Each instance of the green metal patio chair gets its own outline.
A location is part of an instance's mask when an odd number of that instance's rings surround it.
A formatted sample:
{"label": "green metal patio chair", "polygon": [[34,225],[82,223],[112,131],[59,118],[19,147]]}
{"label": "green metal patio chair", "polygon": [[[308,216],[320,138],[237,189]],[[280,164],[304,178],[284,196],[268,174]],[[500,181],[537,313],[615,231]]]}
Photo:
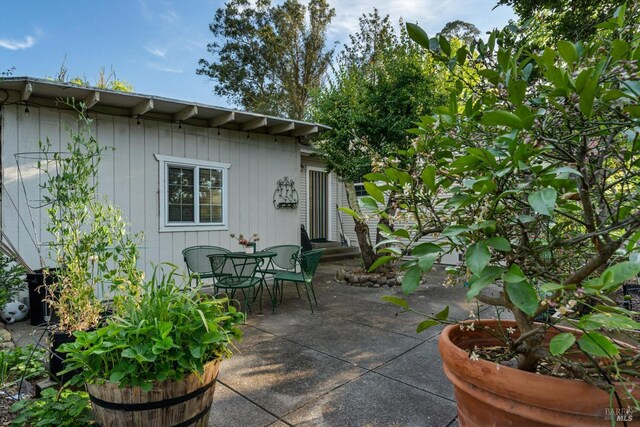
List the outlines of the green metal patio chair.
{"label": "green metal patio chair", "polygon": [[[213,254],[207,256],[210,262],[210,266],[214,279],[214,291],[217,295],[219,289],[223,289],[233,299],[237,290],[239,290],[243,293],[245,318],[250,311],[249,301],[250,291],[253,289],[256,295],[258,291],[262,292],[262,287],[258,286],[262,283],[262,274],[256,274],[262,261],[260,258],[253,258],[245,254],[235,253],[229,253],[225,254]],[[262,299],[260,294],[260,312],[262,312]]]}
{"label": "green metal patio chair", "polygon": [[297,257],[300,253],[301,247],[297,245],[276,245],[263,249],[264,252],[273,252],[277,255],[271,259],[274,268],[264,270],[265,274],[276,274],[283,271],[295,272],[297,267],[296,260]]}
{"label": "green metal patio chair", "polygon": [[[277,245],[263,249],[263,251],[276,253],[275,257],[271,258],[270,268],[265,269],[264,273],[274,276],[278,273],[283,272],[296,272],[297,266],[296,260],[301,251],[301,247],[297,245]],[[272,312],[275,312],[275,308],[277,300],[277,288],[274,281],[272,297]],[[263,285],[267,286],[266,281]],[[298,295],[300,298],[299,289],[298,291]]]}
{"label": "green metal patio chair", "polygon": [[211,268],[211,264],[206,255],[225,254],[231,252],[224,248],[216,246],[201,245],[199,246],[194,246],[186,248],[182,252],[189,273],[197,275],[201,279],[213,279],[214,275]]}
{"label": "green metal patio chair", "polygon": [[290,282],[295,283],[297,288],[300,283],[304,285],[304,289],[313,314],[313,305],[311,299],[311,295],[317,307],[317,301],[313,285],[313,279],[323,253],[325,249],[315,249],[303,253],[295,258],[299,268],[299,272],[283,271],[276,273],[274,277],[274,289],[280,288],[281,302],[283,293],[283,282]]}

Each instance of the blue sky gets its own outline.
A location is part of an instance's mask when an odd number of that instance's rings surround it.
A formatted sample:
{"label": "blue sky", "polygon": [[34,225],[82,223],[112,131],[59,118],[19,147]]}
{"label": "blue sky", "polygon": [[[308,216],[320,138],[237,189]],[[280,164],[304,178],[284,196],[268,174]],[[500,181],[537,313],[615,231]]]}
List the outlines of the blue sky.
{"label": "blue sky", "polygon": [[[118,77],[133,84],[135,92],[221,106],[230,106],[225,99],[215,96],[212,91],[213,84],[205,77],[195,74],[198,60],[208,56],[206,45],[213,40],[208,26],[223,1],[217,0],[0,0],[2,23],[0,27],[0,71],[15,66],[14,76],[51,77],[57,74],[64,59],[69,77],[80,76],[94,83],[102,66],[108,71],[113,69]],[[384,14],[389,14],[395,23],[401,17],[407,22],[417,22],[430,34],[438,32],[447,22],[458,19],[474,23],[483,33],[493,28],[504,26],[514,15],[509,8],[502,7],[491,11],[497,0],[388,0],[381,2],[362,0],[328,0],[337,11],[328,36],[331,42],[345,43],[349,33],[357,29],[358,17],[376,7]]]}

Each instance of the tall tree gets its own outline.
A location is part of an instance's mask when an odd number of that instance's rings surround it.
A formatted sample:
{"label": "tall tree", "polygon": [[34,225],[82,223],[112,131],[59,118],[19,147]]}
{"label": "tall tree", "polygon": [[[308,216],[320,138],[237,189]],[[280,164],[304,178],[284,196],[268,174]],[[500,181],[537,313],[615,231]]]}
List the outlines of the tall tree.
{"label": "tall tree", "polygon": [[442,29],[439,34],[448,39],[455,38],[463,41],[469,45],[474,39],[480,35],[480,31],[474,24],[459,20],[453,20],[455,21],[448,22]]}
{"label": "tall tree", "polygon": [[[408,145],[405,129],[411,128],[420,115],[427,114],[436,106],[444,102],[440,89],[444,83],[431,62],[425,61],[414,44],[409,41],[404,31],[396,32],[391,24],[388,16],[382,18],[375,9],[371,14],[361,16],[359,32],[350,37],[350,42],[340,54],[332,81],[314,99],[313,120],[332,126],[332,130],[323,134],[317,148],[325,160],[328,169],[335,172],[347,189],[349,207],[355,214],[356,232],[365,268],[372,266],[377,258],[370,238],[366,215],[361,212],[355,195],[354,182],[360,182],[363,176],[371,171],[371,153],[360,150],[364,144],[383,156]],[[393,199],[388,199],[389,209],[393,209]]]}
{"label": "tall tree", "polygon": [[333,50],[326,47],[326,31],[335,13],[326,0],[310,0],[306,6],[295,0],[286,0],[280,5],[272,6],[270,0],[258,0],[254,5],[248,0],[230,0],[216,12],[214,21],[209,25],[215,40],[207,48],[213,59],[200,59],[197,74],[209,76],[215,83],[214,94],[227,97],[233,102],[246,109],[261,113],[298,119],[306,119],[306,111],[309,104],[311,91],[319,87],[333,56]]}
{"label": "tall tree", "polygon": [[529,43],[535,47],[542,47],[559,39],[570,40],[587,40],[595,33],[597,24],[606,20],[626,0],[607,0],[603,1],[585,0],[499,0],[497,5],[506,5],[512,7],[520,19],[521,24],[528,23],[532,26]]}

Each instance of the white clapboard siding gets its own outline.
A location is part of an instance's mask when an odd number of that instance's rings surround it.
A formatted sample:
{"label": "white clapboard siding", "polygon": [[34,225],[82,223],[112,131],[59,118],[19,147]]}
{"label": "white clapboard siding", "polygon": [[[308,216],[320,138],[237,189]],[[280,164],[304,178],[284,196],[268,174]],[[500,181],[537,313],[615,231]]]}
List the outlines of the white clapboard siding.
{"label": "white clapboard siding", "polygon": [[[300,209],[274,209],[272,198],[278,180],[285,176],[297,177],[300,169],[300,153],[294,138],[279,136],[275,142],[273,136],[241,132],[169,123],[142,118],[139,125],[137,119],[103,114],[93,114],[92,132],[101,144],[115,147],[115,151],[109,151],[104,154],[99,172],[99,192],[121,208],[133,232],[144,232],[141,260],[148,275],[151,271],[151,264],[168,261],[184,267],[181,251],[186,247],[194,245],[213,245],[239,250],[238,242],[228,237],[230,233],[241,234],[259,233],[258,249],[277,244],[299,244]],[[27,118],[19,105],[2,106],[2,128],[1,133],[3,178],[2,227],[30,266],[40,268],[37,248],[32,239],[41,244],[51,241],[45,230],[47,217],[46,209],[29,209],[25,195],[40,199],[41,174],[35,173],[19,180],[14,154],[21,152],[38,152],[38,140],[44,140],[48,137],[54,146],[53,150],[63,150],[68,140],[66,126],[78,127],[74,113],[53,108],[30,106],[30,114]],[[228,230],[177,231],[160,232],[159,203],[159,162],[155,159],[156,154],[231,164],[228,174]],[[49,250],[45,247],[41,250],[46,256]],[[17,205],[17,212],[10,199]],[[35,224],[31,225],[31,214]]]}

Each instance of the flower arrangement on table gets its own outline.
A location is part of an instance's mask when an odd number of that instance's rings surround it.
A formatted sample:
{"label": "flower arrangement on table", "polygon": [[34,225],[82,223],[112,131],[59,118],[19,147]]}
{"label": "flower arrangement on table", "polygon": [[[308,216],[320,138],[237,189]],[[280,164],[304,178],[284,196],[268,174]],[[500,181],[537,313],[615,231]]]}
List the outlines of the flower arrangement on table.
{"label": "flower arrangement on table", "polygon": [[236,235],[232,233],[230,236],[238,241],[240,245],[244,247],[245,251],[251,250],[252,253],[255,252],[255,248],[256,242],[260,240],[258,233],[253,233],[251,237],[247,238],[242,234]]}

